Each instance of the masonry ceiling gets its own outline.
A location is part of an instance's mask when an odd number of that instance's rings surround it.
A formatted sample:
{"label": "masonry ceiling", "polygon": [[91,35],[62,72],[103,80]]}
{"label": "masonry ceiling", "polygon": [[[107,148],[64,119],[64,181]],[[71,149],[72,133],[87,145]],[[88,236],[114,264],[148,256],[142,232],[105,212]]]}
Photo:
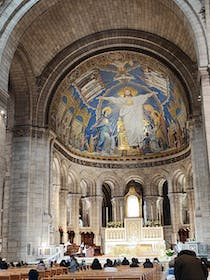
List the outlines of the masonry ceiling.
{"label": "masonry ceiling", "polygon": [[168,40],[176,45],[194,61],[196,61],[196,55],[190,29],[183,13],[173,1],[165,0],[114,0],[105,0],[101,1],[97,0],[69,0],[67,1],[39,1],[33,9],[38,11],[39,5],[42,12],[37,12],[37,16],[26,29],[20,41],[20,43],[28,54],[35,75],[39,76],[45,67],[53,58],[56,54],[79,39],[89,35],[107,30],[120,29],[128,29],[139,30],[155,34]]}

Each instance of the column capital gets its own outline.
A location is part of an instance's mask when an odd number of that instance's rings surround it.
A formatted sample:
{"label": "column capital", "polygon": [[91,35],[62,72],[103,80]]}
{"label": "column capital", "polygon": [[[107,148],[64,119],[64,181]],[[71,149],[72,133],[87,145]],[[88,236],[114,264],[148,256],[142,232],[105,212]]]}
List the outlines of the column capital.
{"label": "column capital", "polygon": [[113,196],[111,200],[114,202],[118,201],[122,201],[123,200],[124,202],[124,196],[114,196],[114,198]]}
{"label": "column capital", "polygon": [[[70,193],[69,191],[68,195],[68,198],[81,198],[81,194],[79,193]],[[68,192],[68,190],[63,190],[67,192]]]}
{"label": "column capital", "polygon": [[98,201],[102,202],[103,198],[103,196],[90,196],[89,199],[91,202]]}
{"label": "column capital", "polygon": [[62,193],[68,193],[68,189],[61,188],[60,191]]}

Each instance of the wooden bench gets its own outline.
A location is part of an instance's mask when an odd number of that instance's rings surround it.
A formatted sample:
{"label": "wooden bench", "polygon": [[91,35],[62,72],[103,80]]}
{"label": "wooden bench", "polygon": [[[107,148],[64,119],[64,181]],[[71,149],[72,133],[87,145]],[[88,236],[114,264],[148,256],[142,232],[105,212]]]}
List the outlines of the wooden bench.
{"label": "wooden bench", "polygon": [[150,268],[146,269],[142,268],[118,267],[116,272],[106,272],[104,269],[100,270],[89,270],[83,271],[85,270],[74,272],[75,273],[70,273],[66,275],[57,275],[53,277],[52,276],[52,280],[91,280],[89,279],[96,280],[109,280],[113,279],[118,280],[160,280],[160,278],[156,276],[157,270],[156,268]]}
{"label": "wooden bench", "polygon": [[[6,270],[0,270],[0,280],[28,280],[29,278],[28,274],[31,269],[36,269],[35,265],[34,267],[20,268],[9,268]],[[69,270],[67,267],[57,267],[53,268],[49,268],[45,270],[37,270],[39,275],[39,280],[41,280],[44,278],[48,279],[48,280],[55,276],[59,275],[66,274],[70,271]]]}

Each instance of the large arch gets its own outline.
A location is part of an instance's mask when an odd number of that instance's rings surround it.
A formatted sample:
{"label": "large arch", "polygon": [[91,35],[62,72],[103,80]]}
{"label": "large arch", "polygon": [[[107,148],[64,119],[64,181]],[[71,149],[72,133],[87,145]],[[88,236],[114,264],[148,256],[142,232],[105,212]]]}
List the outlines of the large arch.
{"label": "large arch", "polygon": [[[2,11],[7,15],[1,19],[1,26],[2,34],[0,41],[1,50],[0,57],[0,61],[2,62],[1,89],[4,93],[8,91],[8,78],[11,60],[17,47],[28,27],[33,25],[41,16],[46,15],[49,10],[54,8],[58,10],[56,6],[60,1],[49,1],[51,2],[31,0],[26,3],[21,2],[17,3],[13,2],[7,5],[1,7]],[[173,13],[176,13],[181,25],[185,26],[185,31],[190,33],[189,39],[192,41],[196,51],[196,55],[199,66],[207,66],[209,61],[208,48],[206,40],[205,33],[201,20],[194,9],[198,8],[182,0],[177,1],[164,1],[164,6],[163,1],[155,2],[156,5],[161,5],[169,10],[173,10]],[[113,7],[118,14],[119,12],[118,6],[134,11],[132,8],[136,5],[138,8],[138,1],[134,1],[132,7],[126,5],[124,1],[124,5],[120,4]],[[167,28],[169,34],[162,34],[162,36],[173,42],[174,41],[173,32]],[[158,32],[158,28],[152,32],[151,27],[152,26],[143,28],[141,26],[135,26],[135,28],[145,30],[154,33]],[[170,28],[174,28],[177,27],[178,22],[173,22],[173,17],[168,17],[172,20]],[[58,52],[61,45],[56,44],[54,49]],[[181,34],[183,30],[180,29],[180,36],[176,36],[177,40],[183,36],[186,36]],[[182,23],[186,18],[187,25]],[[162,33],[167,29],[161,28]],[[83,21],[88,24],[88,19]],[[103,4],[105,8],[108,2]],[[73,2],[71,4],[72,8],[74,8]],[[150,20],[154,16],[150,15]],[[104,25],[103,29],[108,29]],[[175,42],[178,46],[180,42]],[[141,10],[145,7],[142,5]],[[74,10],[75,15],[78,14]],[[200,36],[196,36],[199,32]],[[10,52],[6,51],[10,48]],[[127,26],[129,29],[129,22]],[[114,15],[113,18],[117,18]],[[141,12],[137,9],[138,12]],[[110,17],[108,17],[109,21]]]}

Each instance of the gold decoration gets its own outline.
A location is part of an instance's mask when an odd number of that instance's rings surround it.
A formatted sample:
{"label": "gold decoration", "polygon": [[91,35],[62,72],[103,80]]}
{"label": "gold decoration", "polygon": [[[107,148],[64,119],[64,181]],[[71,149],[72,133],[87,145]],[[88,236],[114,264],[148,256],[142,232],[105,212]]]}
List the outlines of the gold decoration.
{"label": "gold decoration", "polygon": [[121,118],[119,118],[117,122],[118,130],[118,149],[121,150],[129,150],[130,148],[130,146],[129,146],[127,138],[126,133],[123,122]]}

